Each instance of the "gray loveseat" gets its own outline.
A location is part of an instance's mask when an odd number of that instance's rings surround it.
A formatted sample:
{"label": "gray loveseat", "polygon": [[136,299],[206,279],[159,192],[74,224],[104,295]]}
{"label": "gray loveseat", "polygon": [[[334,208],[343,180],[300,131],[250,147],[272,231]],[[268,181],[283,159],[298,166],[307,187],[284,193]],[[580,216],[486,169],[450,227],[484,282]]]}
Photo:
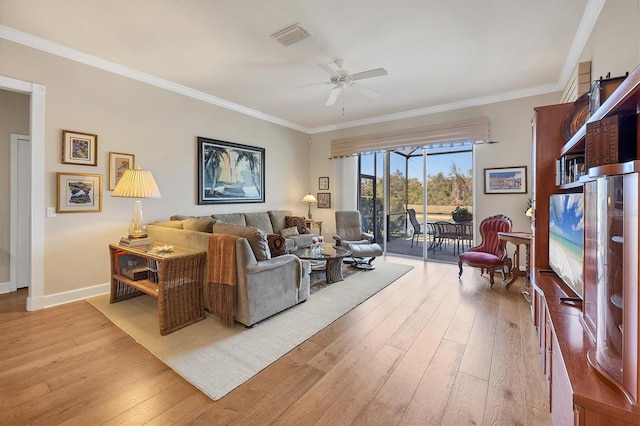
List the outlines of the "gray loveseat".
{"label": "gray loveseat", "polygon": [[[267,239],[267,234],[262,229],[249,225],[265,218],[260,213],[248,213],[245,225],[231,224],[221,220],[232,218],[227,215],[219,215],[214,219],[207,217],[198,218],[174,216],[171,221],[161,221],[148,225],[147,234],[157,242],[207,251],[211,233],[231,234],[240,237],[236,241],[236,295],[235,320],[247,326],[251,326],[264,319],[306,300],[309,296],[310,274],[311,270],[309,262],[298,258],[291,254],[272,256]],[[212,307],[208,285],[204,286],[205,307]],[[282,211],[282,224],[289,212]],[[304,244],[307,239],[298,239],[298,243]],[[213,257],[208,254],[208,260]]]}

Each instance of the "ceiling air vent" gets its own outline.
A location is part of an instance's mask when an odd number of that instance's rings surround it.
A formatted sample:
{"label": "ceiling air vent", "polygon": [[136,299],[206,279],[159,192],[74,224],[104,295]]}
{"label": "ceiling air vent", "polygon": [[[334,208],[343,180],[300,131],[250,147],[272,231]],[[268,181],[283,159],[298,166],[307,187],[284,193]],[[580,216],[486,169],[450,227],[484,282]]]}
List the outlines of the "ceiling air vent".
{"label": "ceiling air vent", "polygon": [[299,24],[295,24],[291,26],[271,35],[272,37],[285,46],[289,46],[313,35],[306,30],[299,26]]}

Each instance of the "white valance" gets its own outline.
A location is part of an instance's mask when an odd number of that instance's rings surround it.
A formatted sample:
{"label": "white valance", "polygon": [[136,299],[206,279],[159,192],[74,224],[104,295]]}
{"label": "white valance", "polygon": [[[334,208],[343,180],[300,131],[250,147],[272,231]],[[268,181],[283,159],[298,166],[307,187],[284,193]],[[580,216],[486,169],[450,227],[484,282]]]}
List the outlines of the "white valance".
{"label": "white valance", "polygon": [[338,158],[368,152],[372,152],[410,147],[417,147],[435,144],[457,142],[489,142],[489,120],[486,116],[479,118],[455,122],[434,124],[422,127],[375,134],[342,138],[331,141],[331,158]]}

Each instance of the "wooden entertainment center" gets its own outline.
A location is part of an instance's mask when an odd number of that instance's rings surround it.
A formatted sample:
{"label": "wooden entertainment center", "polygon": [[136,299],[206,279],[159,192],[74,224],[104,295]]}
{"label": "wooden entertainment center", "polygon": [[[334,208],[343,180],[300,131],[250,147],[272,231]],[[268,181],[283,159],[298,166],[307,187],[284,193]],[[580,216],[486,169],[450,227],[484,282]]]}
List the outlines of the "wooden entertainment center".
{"label": "wooden entertainment center", "polygon": [[[539,337],[544,372],[549,382],[550,410],[555,425],[640,425],[640,333],[638,276],[640,259],[638,249],[639,218],[638,213],[640,162],[640,133],[637,129],[640,121],[640,66],[629,75],[567,140],[567,121],[576,117],[577,102],[537,107],[532,122],[533,156],[533,203],[531,265],[531,281],[533,286],[532,313]],[[559,193],[584,193],[583,295],[575,300],[576,294],[551,270],[549,262],[549,197]],[[611,123],[632,123],[633,131],[607,132],[604,140],[592,139],[605,126]],[[560,170],[575,166],[569,179],[552,179]],[[594,167],[584,168],[585,163]]]}

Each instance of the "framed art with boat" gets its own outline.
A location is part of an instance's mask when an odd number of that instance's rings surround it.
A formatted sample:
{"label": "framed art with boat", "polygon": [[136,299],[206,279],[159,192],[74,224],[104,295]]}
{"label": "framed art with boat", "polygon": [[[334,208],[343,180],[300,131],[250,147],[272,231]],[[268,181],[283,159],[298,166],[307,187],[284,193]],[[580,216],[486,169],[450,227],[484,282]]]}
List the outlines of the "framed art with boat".
{"label": "framed art with boat", "polygon": [[198,172],[198,204],[261,203],[265,202],[264,184],[265,180],[264,173],[265,163],[264,165],[265,149],[241,144],[200,137],[196,139],[198,144],[197,164]]}

